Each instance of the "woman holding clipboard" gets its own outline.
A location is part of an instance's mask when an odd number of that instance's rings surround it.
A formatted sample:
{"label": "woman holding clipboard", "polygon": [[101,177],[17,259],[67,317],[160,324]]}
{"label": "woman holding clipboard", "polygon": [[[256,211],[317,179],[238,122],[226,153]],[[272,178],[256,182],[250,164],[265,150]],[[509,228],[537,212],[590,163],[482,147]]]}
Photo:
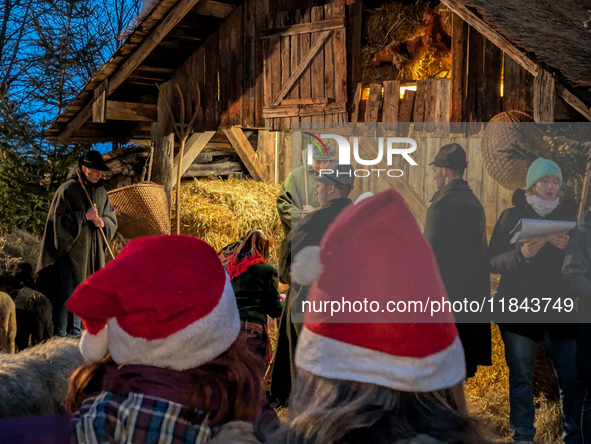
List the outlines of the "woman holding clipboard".
{"label": "woman holding clipboard", "polygon": [[[559,190],[562,184],[562,174],[558,165],[551,160],[539,158],[529,168],[526,181],[526,190],[517,190],[513,196],[513,206],[502,213],[495,226],[489,245],[489,257],[492,274],[502,274],[496,297],[508,301],[513,298],[522,301],[527,299],[558,298],[564,295],[561,271],[569,238],[565,232],[547,235],[543,238],[530,238],[511,244],[512,232],[521,219],[539,219],[559,221],[574,221],[576,217],[576,205],[561,201]],[[576,324],[526,323],[499,324],[505,348],[506,361],[509,368],[510,412],[510,426],[514,431],[513,438],[515,442],[532,443],[536,432],[534,427],[535,413],[533,394],[533,374],[537,348],[541,343],[552,362],[557,375],[561,392],[562,421],[565,444],[581,443],[581,417],[584,392],[582,384],[576,380]]]}

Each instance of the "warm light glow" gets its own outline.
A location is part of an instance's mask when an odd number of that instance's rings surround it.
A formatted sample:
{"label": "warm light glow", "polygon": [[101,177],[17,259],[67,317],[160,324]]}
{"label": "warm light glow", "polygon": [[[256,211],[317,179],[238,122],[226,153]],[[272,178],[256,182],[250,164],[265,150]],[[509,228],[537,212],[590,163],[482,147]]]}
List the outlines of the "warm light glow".
{"label": "warm light glow", "polygon": [[503,54],[501,70],[500,92],[500,97],[503,97],[504,95],[504,71],[505,59],[504,54]]}
{"label": "warm light glow", "polygon": [[403,99],[404,97],[405,91],[415,91],[417,90],[417,86],[415,85],[408,85],[406,86],[401,86],[400,89],[400,98]]}
{"label": "warm light glow", "polygon": [[368,100],[370,91],[370,88],[363,88],[361,98],[361,100]]}

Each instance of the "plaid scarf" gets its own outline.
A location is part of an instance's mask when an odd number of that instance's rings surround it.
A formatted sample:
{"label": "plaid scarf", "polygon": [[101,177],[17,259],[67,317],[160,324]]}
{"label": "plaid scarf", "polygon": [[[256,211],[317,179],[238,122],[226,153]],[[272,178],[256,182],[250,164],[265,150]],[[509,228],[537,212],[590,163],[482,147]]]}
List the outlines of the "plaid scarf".
{"label": "plaid scarf", "polygon": [[236,258],[235,254],[227,265],[230,280],[233,280],[239,276],[243,273],[250,267],[257,264],[267,262],[262,256],[261,254],[257,253],[246,257],[239,262],[235,262]]}

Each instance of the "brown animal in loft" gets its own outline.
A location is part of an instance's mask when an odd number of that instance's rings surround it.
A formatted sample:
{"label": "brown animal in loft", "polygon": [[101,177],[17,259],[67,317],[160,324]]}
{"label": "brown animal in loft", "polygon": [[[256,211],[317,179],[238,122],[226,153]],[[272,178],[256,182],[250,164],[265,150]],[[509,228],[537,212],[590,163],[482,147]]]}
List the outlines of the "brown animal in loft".
{"label": "brown animal in loft", "polygon": [[423,18],[425,25],[425,34],[423,37],[423,42],[427,51],[437,57],[441,57],[447,55],[451,49],[451,37],[443,28],[440,16],[433,10],[428,10],[424,13]]}
{"label": "brown animal in loft", "polygon": [[372,64],[377,65],[387,62],[391,62],[400,70],[405,66],[422,57],[425,47],[423,41],[423,36],[419,36],[414,39],[402,42],[393,42],[388,45],[381,51],[374,55],[371,61]]}
{"label": "brown animal in loft", "polygon": [[446,58],[449,54],[451,47],[451,38],[443,28],[440,17],[434,10],[429,10],[424,13],[423,18],[425,26],[425,34],[408,41],[391,43],[382,50],[374,55],[370,62],[375,65],[379,65],[383,63],[390,62],[394,64],[399,71],[405,66],[419,60],[426,51],[439,58]]}

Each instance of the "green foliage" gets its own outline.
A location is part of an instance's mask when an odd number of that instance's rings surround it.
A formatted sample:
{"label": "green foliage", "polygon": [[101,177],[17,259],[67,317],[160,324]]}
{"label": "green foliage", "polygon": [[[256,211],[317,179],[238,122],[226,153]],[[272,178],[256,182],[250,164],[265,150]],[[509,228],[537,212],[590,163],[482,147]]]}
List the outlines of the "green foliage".
{"label": "green foliage", "polygon": [[38,142],[40,135],[36,125],[27,118],[26,114],[20,112],[16,103],[7,100],[5,96],[0,95],[0,228],[9,232],[19,228],[34,233],[41,233],[44,227],[49,206],[53,195],[59,186],[65,179],[69,170],[87,146],[60,146],[54,147]]}
{"label": "green foliage", "polygon": [[580,203],[583,182],[591,148],[591,125],[587,122],[569,122],[567,123],[557,123],[548,125],[540,124],[514,124],[513,128],[518,136],[519,141],[505,152],[509,154],[508,159],[528,160],[532,162],[541,156],[541,152],[534,142],[528,131],[523,131],[526,125],[528,130],[534,129],[539,132],[549,149],[549,154],[545,155],[560,166],[563,177],[563,185],[562,190],[567,198],[571,198]]}

